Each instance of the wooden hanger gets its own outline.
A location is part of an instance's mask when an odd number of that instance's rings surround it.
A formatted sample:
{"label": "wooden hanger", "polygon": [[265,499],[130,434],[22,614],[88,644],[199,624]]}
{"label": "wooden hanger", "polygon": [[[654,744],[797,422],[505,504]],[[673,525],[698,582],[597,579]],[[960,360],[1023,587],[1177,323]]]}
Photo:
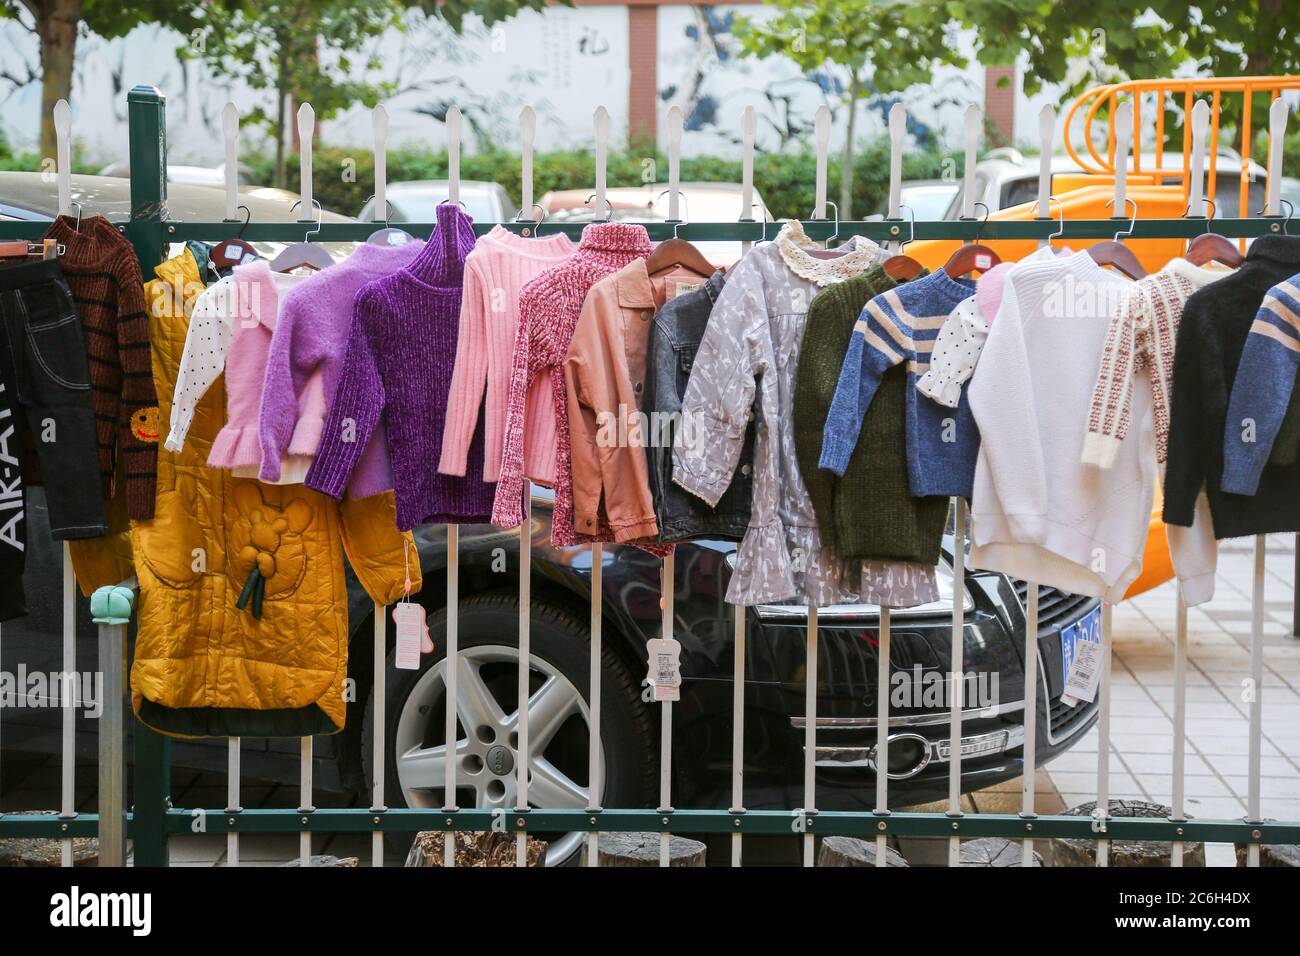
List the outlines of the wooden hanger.
{"label": "wooden hanger", "polygon": [[242,205],[237,208],[243,209],[247,215],[241,228],[240,235],[234,238],[217,243],[212,249],[209,256],[209,262],[216,270],[223,270],[261,256],[251,244],[241,238],[243,232],[243,228],[247,226],[251,218],[251,210],[246,206]]}
{"label": "wooden hanger", "polygon": [[1245,260],[1236,243],[1217,233],[1205,233],[1192,240],[1184,257],[1190,263],[1197,266],[1203,266],[1210,262],[1216,261],[1232,269],[1240,267]]}
{"label": "wooden hanger", "polygon": [[1001,263],[999,255],[988,246],[978,243],[971,243],[959,247],[951,256],[943,268],[950,277],[955,278],[965,276],[975,271],[984,272]]}
{"label": "wooden hanger", "polygon": [[1147,272],[1135,255],[1121,240],[1120,236],[1131,235],[1138,214],[1136,201],[1129,198],[1125,202],[1133,202],[1134,213],[1128,230],[1118,231],[1112,240],[1097,243],[1088,248],[1089,256],[1100,266],[1112,266],[1134,280],[1147,276]]}
{"label": "wooden hanger", "polygon": [[282,250],[270,264],[272,271],[286,273],[301,268],[307,268],[317,272],[334,264],[334,260],[327,251],[317,244],[310,241],[309,237],[320,232],[321,218],[323,211],[319,203],[312,199],[318,213],[316,228],[307,232],[303,241],[291,245]]}
{"label": "wooden hanger", "polygon": [[647,271],[651,276],[661,275],[673,269],[685,269],[702,278],[708,278],[717,270],[694,245],[676,235],[681,223],[677,221],[674,225],[674,236],[655,245],[646,265]]}

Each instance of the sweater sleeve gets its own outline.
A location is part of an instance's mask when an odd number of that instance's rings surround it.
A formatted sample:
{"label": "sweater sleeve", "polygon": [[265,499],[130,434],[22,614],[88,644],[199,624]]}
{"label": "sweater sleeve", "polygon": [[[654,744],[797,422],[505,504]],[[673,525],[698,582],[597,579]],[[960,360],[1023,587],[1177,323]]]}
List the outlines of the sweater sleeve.
{"label": "sweater sleeve", "polygon": [[502,435],[502,458],[493,505],[492,524],[505,529],[519,527],[523,519],[524,450],[528,388],[538,367],[533,360],[533,329],[537,323],[535,314],[541,307],[532,287],[526,284],[520,294],[520,319],[515,341],[506,403],[507,413]]}
{"label": "sweater sleeve", "polygon": [[355,296],[347,346],[336,391],[327,414],[321,441],[304,483],[309,487],[341,500],[349,479],[380,420],[385,403],[385,394],[373,346],[368,333],[367,315],[384,307],[378,300],[382,293],[364,287]]}
{"label": "sweater sleeve", "polygon": [[1039,415],[1030,373],[1030,361],[1024,335],[1024,322],[1014,281],[1009,278],[997,316],[991,325],[978,370],[970,385],[969,400],[974,419],[982,437],[979,451],[980,463],[990,477],[997,500],[983,503],[977,497],[971,506],[974,514],[982,508],[1000,509],[1025,541],[1041,541],[1045,530],[1043,523],[1049,511],[1046,472],[1042,443],[1039,438]]}
{"label": "sweater sleeve", "polygon": [[1217,542],[1215,538],[1207,493],[1203,490],[1197,495],[1193,522],[1190,527],[1167,524],[1166,530],[1171,559],[1182,590],[1183,601],[1190,607],[1205,603],[1213,598],[1217,563]]}
{"label": "sweater sleeve", "polygon": [[170,431],[164,445],[169,452],[178,453],[182,450],[198,404],[212,384],[223,372],[234,323],[228,308],[234,295],[233,278],[225,278],[201,293],[193,307],[180,360],[178,375],[173,393],[170,420]]}
{"label": "sweater sleeve", "polygon": [[673,481],[714,508],[729,486],[741,454],[759,380],[772,363],[770,338],[762,334],[768,314],[762,279],[757,267],[742,260],[717,298],[694,361],[682,403],[681,415],[682,441],[673,448]]}
{"label": "sweater sleeve", "polygon": [[[154,384],[148,322],[143,284],[137,261],[134,256],[124,256],[118,272],[116,335],[122,370],[122,389],[119,410],[119,435],[124,461],[125,483],[129,517],[134,520],[150,520],[154,516],[157,470],[156,418],[158,401]],[[147,420],[137,423],[137,414]],[[147,421],[152,409],[153,422]]]}
{"label": "sweater sleeve", "polygon": [[977,299],[973,295],[958,305],[945,321],[938,334],[928,368],[918,381],[916,387],[923,394],[940,404],[950,408],[959,407],[963,387],[973,374],[988,334],[988,326],[980,314]]}
{"label": "sweater sleeve", "polygon": [[472,254],[466,264],[455,361],[449,391],[448,406],[438,471],[443,474],[461,476],[466,474],[468,453],[475,431],[486,385],[488,366],[488,305],[492,296],[484,294],[484,280]]}
{"label": "sweater sleeve", "polygon": [[911,348],[911,332],[901,325],[886,299],[894,293],[886,293],[869,301],[860,315],[843,362],[837,386],[825,424],[819,467],[842,477],[858,439],[863,420],[885,372],[904,361]]}
{"label": "sweater sleeve", "polygon": [[278,483],[281,473],[281,463],[293,436],[299,413],[298,398],[310,377],[326,358],[324,323],[330,320],[331,313],[313,307],[309,300],[291,293],[283,299],[269,349],[260,403],[258,430],[261,453],[260,480]]}
{"label": "sweater sleeve", "polygon": [[1300,364],[1300,287],[1284,282],[1271,290],[1265,297],[1247,337],[1232,388],[1223,435],[1224,467],[1221,489],[1225,492],[1246,495],[1254,495],[1283,422],[1296,380],[1297,368]]}
{"label": "sweater sleeve", "polygon": [[1137,362],[1135,328],[1137,316],[1133,310],[1143,307],[1133,299],[1133,288],[1126,288],[1125,301],[1109,321],[1097,378],[1095,382],[1088,412],[1087,428],[1080,457],[1081,463],[1107,469],[1113,466],[1122,443],[1127,434]]}
{"label": "sweater sleeve", "polygon": [[[1204,407],[1211,407],[1216,400],[1214,395],[1204,394],[1209,386],[1201,380],[1200,363],[1209,360],[1200,342],[1199,324],[1202,320],[1201,310],[1194,297],[1189,300],[1181,321],[1176,339],[1169,415],[1170,419],[1164,489],[1163,522],[1190,528],[1194,520],[1196,500],[1205,484],[1212,439],[1222,441],[1222,432],[1211,438],[1205,424]],[[1214,316],[1205,316],[1204,321],[1213,322]]]}
{"label": "sweater sleeve", "polygon": [[574,530],[580,533],[595,534],[599,530],[602,495],[601,463],[597,445],[597,436],[612,404],[606,386],[608,378],[592,365],[598,364],[601,350],[599,296],[592,291],[584,300],[573,338],[563,366],[569,421]]}
{"label": "sweater sleeve", "polygon": [[419,592],[422,585],[421,566],[418,551],[411,532],[401,532],[396,529],[395,495],[391,491],[359,499],[345,498],[340,507],[340,527],[342,541],[348,562],[362,586],[373,601],[386,605],[392,604],[406,594],[408,579],[411,593]]}

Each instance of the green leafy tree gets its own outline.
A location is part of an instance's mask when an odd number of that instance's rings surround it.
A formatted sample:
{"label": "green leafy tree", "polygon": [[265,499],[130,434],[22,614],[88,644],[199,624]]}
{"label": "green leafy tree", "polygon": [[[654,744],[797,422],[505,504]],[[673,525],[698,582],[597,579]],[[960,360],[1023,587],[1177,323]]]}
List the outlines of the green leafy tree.
{"label": "green leafy tree", "polygon": [[[40,58],[39,78],[42,83],[40,148],[42,157],[54,157],[56,149],[52,110],[59,99],[70,99],[77,40],[80,27],[105,38],[122,37],[136,26],[147,23],[167,25],[187,34],[198,26],[198,4],[169,2],[165,0],[0,0],[0,17],[13,19],[36,35],[39,44]],[[11,82],[23,85],[36,76],[9,77]]]}
{"label": "green leafy tree", "polygon": [[782,56],[794,61],[806,73],[826,72],[829,81],[822,84],[827,96],[847,110],[838,211],[845,218],[852,217],[854,139],[858,109],[867,96],[900,91],[930,80],[934,67],[943,64],[961,65],[965,63],[949,34],[949,19],[940,0],[769,0],[776,13],[769,18],[739,17],[734,30],[745,54],[760,57]]}

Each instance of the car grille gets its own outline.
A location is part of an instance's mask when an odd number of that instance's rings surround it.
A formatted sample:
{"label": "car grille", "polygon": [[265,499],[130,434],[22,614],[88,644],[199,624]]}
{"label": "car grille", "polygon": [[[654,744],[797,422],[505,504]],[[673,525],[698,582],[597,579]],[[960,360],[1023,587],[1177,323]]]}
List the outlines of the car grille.
{"label": "car grille", "polygon": [[[1093,598],[1062,591],[1053,587],[1039,585],[1039,639],[1057,632],[1066,623],[1078,618],[1082,609],[1095,602]],[[1091,703],[1081,702],[1071,708],[1057,696],[1047,698],[1047,731],[1049,740],[1053,745],[1067,740],[1086,728],[1098,709],[1099,703],[1096,699]],[[1014,579],[1013,584],[1023,610],[1027,605],[1028,583]],[[1039,662],[1040,691],[1047,697],[1046,663],[1040,648]]]}

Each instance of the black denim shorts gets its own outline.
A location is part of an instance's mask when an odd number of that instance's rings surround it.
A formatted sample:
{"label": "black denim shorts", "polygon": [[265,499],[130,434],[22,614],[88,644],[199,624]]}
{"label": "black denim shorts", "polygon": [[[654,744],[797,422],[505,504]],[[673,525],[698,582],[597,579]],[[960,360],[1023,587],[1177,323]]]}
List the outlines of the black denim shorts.
{"label": "black denim shorts", "polygon": [[23,434],[23,443],[10,442],[10,448],[20,447],[37,458],[46,491],[52,537],[67,540],[101,536],[107,531],[87,358],[81,322],[57,259],[0,265],[0,369],[16,429]]}

